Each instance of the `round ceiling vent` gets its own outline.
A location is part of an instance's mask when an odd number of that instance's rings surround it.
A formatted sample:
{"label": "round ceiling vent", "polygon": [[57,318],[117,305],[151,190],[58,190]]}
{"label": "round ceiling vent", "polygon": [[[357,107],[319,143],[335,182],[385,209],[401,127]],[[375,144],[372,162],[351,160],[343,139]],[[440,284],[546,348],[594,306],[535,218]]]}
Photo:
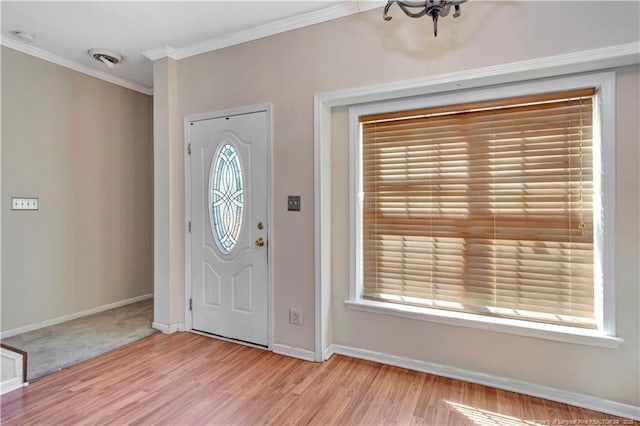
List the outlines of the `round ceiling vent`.
{"label": "round ceiling vent", "polygon": [[95,60],[105,64],[108,68],[113,69],[116,64],[120,63],[123,59],[121,55],[113,51],[106,49],[98,48],[88,50],[88,54],[94,58]]}

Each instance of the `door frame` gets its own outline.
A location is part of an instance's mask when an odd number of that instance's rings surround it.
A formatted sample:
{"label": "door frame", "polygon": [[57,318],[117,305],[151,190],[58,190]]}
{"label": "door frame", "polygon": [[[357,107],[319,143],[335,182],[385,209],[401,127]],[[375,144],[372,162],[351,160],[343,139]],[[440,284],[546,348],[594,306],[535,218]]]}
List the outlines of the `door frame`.
{"label": "door frame", "polygon": [[[193,333],[202,334],[192,329],[192,312],[189,308],[189,300],[192,296],[191,257],[191,249],[192,235],[189,231],[189,223],[191,219],[191,156],[188,152],[188,146],[191,140],[190,135],[191,123],[230,116],[266,112],[266,145],[267,195],[267,227],[268,231],[267,248],[267,317],[268,351],[273,349],[273,308],[274,304],[272,284],[274,282],[272,274],[273,244],[272,170],[272,103],[261,104],[189,115],[184,117],[184,167],[185,189],[185,218],[184,222],[185,238],[185,277],[184,310],[185,330]],[[206,334],[208,336],[263,349],[264,347],[248,343]]]}

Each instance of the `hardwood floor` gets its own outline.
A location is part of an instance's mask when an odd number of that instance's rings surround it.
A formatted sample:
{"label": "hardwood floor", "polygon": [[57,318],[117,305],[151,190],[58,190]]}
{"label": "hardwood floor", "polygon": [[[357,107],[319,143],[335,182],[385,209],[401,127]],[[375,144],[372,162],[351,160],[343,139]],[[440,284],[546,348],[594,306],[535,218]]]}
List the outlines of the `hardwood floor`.
{"label": "hardwood floor", "polygon": [[616,420],[625,425],[623,419],[554,402],[371,362],[335,355],[326,363],[311,363],[190,333],[162,334],[158,333],[96,358],[37,380],[26,387],[1,396],[1,424],[166,424],[185,425],[208,424],[319,424],[364,424],[494,425],[565,424],[552,421]]}

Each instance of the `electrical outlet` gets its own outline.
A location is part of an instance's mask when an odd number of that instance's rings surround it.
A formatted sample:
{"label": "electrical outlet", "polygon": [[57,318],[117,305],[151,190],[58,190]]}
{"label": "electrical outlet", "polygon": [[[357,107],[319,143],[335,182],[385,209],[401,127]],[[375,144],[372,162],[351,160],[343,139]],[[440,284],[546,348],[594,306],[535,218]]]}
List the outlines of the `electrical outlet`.
{"label": "electrical outlet", "polygon": [[303,325],[303,314],[302,310],[293,308],[289,308],[289,321],[291,324],[298,325]]}

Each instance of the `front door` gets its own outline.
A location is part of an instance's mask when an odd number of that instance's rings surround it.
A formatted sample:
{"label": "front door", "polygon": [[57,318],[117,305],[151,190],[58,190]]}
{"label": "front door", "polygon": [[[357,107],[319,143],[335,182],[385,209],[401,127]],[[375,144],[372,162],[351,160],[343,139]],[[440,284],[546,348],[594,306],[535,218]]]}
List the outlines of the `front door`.
{"label": "front door", "polygon": [[191,244],[192,308],[192,329],[203,332],[265,346],[268,346],[268,271],[267,242],[268,238],[267,157],[267,113],[263,111],[192,122],[190,126],[191,158],[190,172],[192,229]]}

